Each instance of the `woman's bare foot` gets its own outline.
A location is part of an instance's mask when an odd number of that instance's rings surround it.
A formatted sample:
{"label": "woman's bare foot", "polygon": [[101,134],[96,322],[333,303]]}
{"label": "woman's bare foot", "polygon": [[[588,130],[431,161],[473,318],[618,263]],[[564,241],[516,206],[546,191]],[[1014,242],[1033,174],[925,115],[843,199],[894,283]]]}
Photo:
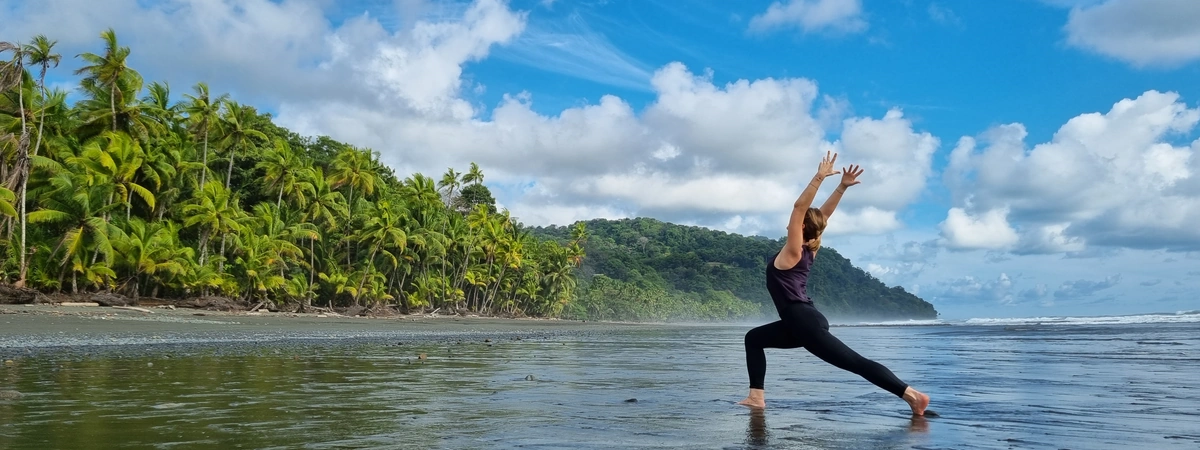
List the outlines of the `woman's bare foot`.
{"label": "woman's bare foot", "polygon": [[908,387],[903,394],[903,398],[909,405],[912,410],[914,416],[923,416],[930,402],[929,396],[916,390],[911,387]]}
{"label": "woman's bare foot", "polygon": [[753,408],[765,408],[765,398],[763,389],[757,389],[751,388],[747,398],[737,403],[737,404]]}

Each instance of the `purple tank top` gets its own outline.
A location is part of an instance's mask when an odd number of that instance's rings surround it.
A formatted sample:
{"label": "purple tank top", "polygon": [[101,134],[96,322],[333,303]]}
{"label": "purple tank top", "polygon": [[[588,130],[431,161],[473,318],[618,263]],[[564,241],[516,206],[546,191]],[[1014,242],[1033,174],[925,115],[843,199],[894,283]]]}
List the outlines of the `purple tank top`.
{"label": "purple tank top", "polygon": [[814,253],[804,246],[799,262],[793,267],[786,270],[776,269],[774,261],[778,254],[769,258],[767,262],[766,275],[766,282],[768,291],[776,302],[812,302],[806,291],[808,277],[813,261]]}

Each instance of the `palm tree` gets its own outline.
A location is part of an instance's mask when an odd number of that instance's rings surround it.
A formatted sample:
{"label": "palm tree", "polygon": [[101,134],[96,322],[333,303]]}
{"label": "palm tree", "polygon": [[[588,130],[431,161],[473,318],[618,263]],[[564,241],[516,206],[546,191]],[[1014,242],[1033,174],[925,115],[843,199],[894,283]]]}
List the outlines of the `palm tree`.
{"label": "palm tree", "polygon": [[469,171],[463,175],[461,180],[463,184],[471,183],[477,185],[483,183],[484,176],[477,163],[471,161]]}
{"label": "palm tree", "polygon": [[[29,222],[37,224],[56,225],[66,227],[52,254],[57,254],[60,249],[64,252],[60,265],[65,270],[70,265],[73,293],[78,291],[77,279],[79,274],[95,284],[101,284],[116,275],[110,269],[113,258],[113,248],[111,238],[120,235],[121,230],[103,218],[117,205],[108,200],[112,195],[112,185],[104,183],[87,184],[87,178],[63,171],[50,179],[51,188],[41,196],[42,209],[29,213]],[[86,263],[90,250],[92,263]],[[103,261],[97,261],[102,255]],[[60,279],[65,272],[60,272]]]}
{"label": "palm tree", "polygon": [[[24,52],[27,56],[29,65],[40,67],[38,87],[44,99],[49,97],[45,87],[45,77],[50,67],[57,67],[61,60],[61,55],[53,52],[53,48],[57,41],[51,41],[45,36],[40,34],[35,36],[32,43],[24,46]],[[26,203],[27,182],[30,174],[28,172],[22,177],[19,198],[21,208],[20,215],[21,238],[20,247],[20,266],[17,286],[24,287],[27,272],[26,251],[26,226],[27,222]],[[45,124],[46,102],[44,101],[38,122],[39,126],[36,143],[33,147],[33,155],[37,154],[41,144]]]}
{"label": "palm tree", "polygon": [[165,221],[146,222],[136,217],[128,221],[126,225],[128,231],[125,239],[120,240],[114,246],[123,257],[125,262],[130,266],[129,276],[125,283],[133,283],[129,290],[135,300],[140,296],[141,279],[158,277],[167,278],[185,273],[187,260],[191,253],[191,249],[179,246],[177,239],[178,231],[173,222]]}
{"label": "palm tree", "polygon": [[200,230],[200,239],[199,243],[200,251],[199,264],[204,267],[206,260],[209,240],[213,234],[226,234],[239,230],[241,226],[238,217],[240,210],[235,199],[231,199],[231,193],[215,181],[211,181],[196,193],[197,197],[183,207],[184,221],[184,227],[197,226]]}
{"label": "palm tree", "polygon": [[303,252],[294,243],[298,238],[311,236],[300,234],[310,231],[299,227],[287,227],[281,219],[278,211],[268,203],[260,203],[255,206],[253,218],[249,221],[253,226],[244,228],[239,239],[242,243],[235,261],[241,269],[247,283],[247,295],[265,299],[268,293],[285,286],[285,278],[286,260],[300,258]]}
{"label": "palm tree", "polygon": [[141,85],[131,81],[123,84],[123,91],[132,94],[115,104],[115,109],[110,109],[109,90],[101,88],[84,89],[88,97],[77,103],[77,110],[83,120],[76,132],[77,136],[85,140],[97,136],[106,131],[121,131],[133,136],[145,145],[150,145],[152,139],[161,136],[167,131],[158,117],[161,113],[154,104],[145,102],[135,96],[141,89]]}
{"label": "palm tree", "polygon": [[[238,149],[253,145],[255,141],[267,142],[268,138],[264,133],[250,127],[251,123],[257,116],[256,111],[251,107],[244,106],[232,100],[226,100],[225,105],[225,114],[221,119],[223,134],[221,141],[229,153],[229,161],[225,188],[228,192],[231,188],[232,173],[236,155]],[[222,234],[221,247],[221,255],[225,255],[226,242],[229,234]],[[223,260],[218,266],[223,268]]]}
{"label": "palm tree", "polygon": [[147,149],[141,169],[142,177],[154,184],[153,189],[156,207],[152,208],[151,213],[157,220],[161,220],[171,207],[176,199],[182,196],[186,181],[195,180],[188,177],[189,174],[200,169],[200,163],[190,159],[187,151],[192,144],[185,137],[173,133],[163,140],[159,140],[155,145]]}
{"label": "palm tree", "polygon": [[224,134],[221,141],[229,151],[229,163],[225,189],[230,189],[234,161],[238,148],[244,148],[248,145],[253,145],[254,141],[267,142],[269,138],[263,133],[249,126],[256,116],[255,110],[251,107],[241,105],[234,101],[226,100],[225,105],[226,113],[221,119]]}
{"label": "palm tree", "polygon": [[229,98],[228,94],[223,94],[215,98],[211,98],[208,85],[200,81],[193,88],[197,95],[184,94],[189,100],[184,109],[191,123],[191,129],[200,135],[203,142],[202,161],[203,169],[199,186],[204,186],[207,182],[206,177],[208,169],[208,148],[210,129],[219,124],[222,106],[228,102]]}
{"label": "palm tree", "polygon": [[460,174],[451,167],[447,169],[447,171],[438,183],[438,188],[447,190],[445,202],[447,206],[452,204],[455,190],[461,185],[460,178]]}
{"label": "palm tree", "polygon": [[578,222],[572,227],[570,244],[568,248],[568,257],[571,263],[577,268],[581,263],[585,252],[583,247],[589,236],[585,222]]}
{"label": "palm tree", "polygon": [[371,158],[371,154],[354,148],[349,148],[338,153],[331,166],[330,184],[336,189],[347,185],[350,189],[347,200],[353,209],[354,202],[354,193],[356,189],[362,192],[364,196],[374,193],[376,187],[379,183],[379,178],[374,170]]}
{"label": "palm tree", "polygon": [[35,104],[34,110],[38,111],[41,117],[39,120],[38,145],[31,148],[31,159],[35,159],[44,151],[48,153],[53,151],[51,146],[65,147],[76,135],[77,128],[75,123],[77,118],[71,107],[66,104],[67,91],[60,88],[47,89],[44,96],[39,97],[39,102]]}
{"label": "palm tree", "polygon": [[[446,207],[441,198],[433,179],[418,173],[406,179],[403,184],[401,191],[411,206],[415,220],[414,233],[423,236],[425,254],[422,259],[421,270],[423,275],[430,264],[440,263],[441,269],[441,276],[445,278],[445,265],[447,258],[445,239],[447,224]],[[443,288],[438,292],[439,298],[444,300],[446,296],[446,285],[440,283],[436,285]]]}
{"label": "palm tree", "polygon": [[130,219],[132,207],[132,198],[134,194],[141,198],[152,212],[155,206],[155,196],[150,190],[140,184],[136,178],[143,167],[145,154],[141,146],[124,132],[105,132],[85,145],[80,156],[72,159],[70,163],[85,167],[89,172],[103,175],[107,181],[115,186],[114,194],[126,208],[126,220]]}
{"label": "palm tree", "polygon": [[[354,148],[348,148],[338,153],[331,165],[331,171],[329,175],[329,184],[336,189],[344,186],[349,187],[347,201],[351,217],[355,216],[356,203],[354,197],[355,190],[361,190],[364,197],[375,192],[379,179],[372,163],[371,154]],[[347,266],[352,265],[351,259],[353,253],[350,239],[346,239],[346,248]],[[346,234],[351,221],[347,221],[344,225],[347,227]]]}
{"label": "palm tree", "polygon": [[[367,260],[369,270],[373,271],[375,257],[381,248],[404,248],[409,240],[401,224],[406,213],[402,206],[389,199],[385,199],[380,201],[377,207],[373,207],[371,212],[357,236],[358,241],[368,243],[372,248]],[[364,276],[358,287],[358,292],[362,290],[368,277]],[[354,302],[358,303],[358,298],[356,294]]]}
{"label": "palm tree", "polygon": [[304,220],[317,224],[324,224],[324,231],[330,231],[336,229],[341,221],[349,220],[349,210],[345,197],[332,186],[324,175],[321,167],[314,167],[312,171],[304,174],[308,176],[305,182],[313,186],[312,201],[307,207],[302,207],[305,212]]}
{"label": "palm tree", "polygon": [[174,132],[179,130],[172,129],[179,123],[180,112],[182,108],[181,104],[172,105],[170,102],[170,89],[169,84],[157,81],[150,84],[148,88],[148,95],[141,101],[146,107],[146,115],[150,117],[157,124],[156,128],[161,131],[169,131]]}
{"label": "palm tree", "polygon": [[88,74],[81,82],[86,91],[96,88],[108,88],[113,130],[117,131],[117,104],[119,100],[124,104],[121,82],[137,81],[133,83],[140,87],[142,77],[127,66],[127,59],[130,53],[129,48],[119,46],[115,32],[111,27],[100,34],[105,43],[105,52],[103,56],[97,55],[89,52],[78,55],[87,65],[75,71],[75,75]]}
{"label": "palm tree", "polygon": [[305,190],[312,188],[310,183],[306,187],[303,183],[303,165],[286,141],[277,138],[274,142],[274,147],[265,151],[256,167],[264,171],[264,181],[268,184],[267,188],[278,192],[276,208],[281,209],[285,193],[289,193],[300,200],[297,206],[302,208],[306,199],[303,195]]}
{"label": "palm tree", "polygon": [[0,67],[0,92],[6,91],[15,85],[18,96],[16,112],[20,117],[20,131],[17,143],[17,160],[12,175],[13,179],[9,180],[8,190],[19,189],[19,195],[17,199],[19,210],[18,215],[21,222],[20,267],[20,274],[16,284],[19,288],[25,286],[26,258],[25,225],[27,216],[26,209],[25,188],[29,173],[29,134],[26,117],[24,94],[24,81],[26,77],[25,63],[27,47],[21,45],[7,42],[0,42],[0,53],[7,51],[14,53],[12,60]]}
{"label": "palm tree", "polygon": [[305,174],[309,177],[305,182],[312,185],[312,201],[307,207],[303,207],[303,220],[310,221],[315,225],[321,225],[321,232],[317,239],[310,240],[309,255],[309,264],[310,268],[309,279],[310,284],[315,283],[316,263],[316,256],[315,241],[320,239],[325,234],[337,229],[340,221],[349,221],[349,209],[342,194],[331,187],[323,173],[320,167],[314,167],[312,171]]}

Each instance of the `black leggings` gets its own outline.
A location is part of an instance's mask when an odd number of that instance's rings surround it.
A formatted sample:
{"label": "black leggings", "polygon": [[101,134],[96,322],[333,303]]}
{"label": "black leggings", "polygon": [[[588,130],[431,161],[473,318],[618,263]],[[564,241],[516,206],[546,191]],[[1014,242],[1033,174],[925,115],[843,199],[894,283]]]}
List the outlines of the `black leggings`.
{"label": "black leggings", "polygon": [[805,302],[792,302],[780,306],[781,320],[752,329],[745,336],[745,349],[751,389],[763,389],[766,370],[765,348],[791,349],[803,347],[819,358],[837,367],[854,373],[881,388],[901,397],[908,386],[884,366],[860,355],[851,349],[830,333],[828,321],[812,304]]}

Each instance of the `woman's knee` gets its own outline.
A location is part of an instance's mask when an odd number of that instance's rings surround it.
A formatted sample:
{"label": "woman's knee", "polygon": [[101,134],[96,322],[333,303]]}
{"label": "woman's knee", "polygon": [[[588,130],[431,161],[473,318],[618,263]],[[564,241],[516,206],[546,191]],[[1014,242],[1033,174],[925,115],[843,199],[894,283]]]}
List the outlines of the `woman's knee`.
{"label": "woman's knee", "polygon": [[744,336],[743,341],[744,345],[748,348],[752,348],[760,346],[761,340],[761,335],[760,331],[756,328],[748,331]]}
{"label": "woman's knee", "polygon": [[744,345],[748,348],[765,348],[769,340],[769,332],[768,328],[764,326],[760,326],[749,330],[744,336]]}

